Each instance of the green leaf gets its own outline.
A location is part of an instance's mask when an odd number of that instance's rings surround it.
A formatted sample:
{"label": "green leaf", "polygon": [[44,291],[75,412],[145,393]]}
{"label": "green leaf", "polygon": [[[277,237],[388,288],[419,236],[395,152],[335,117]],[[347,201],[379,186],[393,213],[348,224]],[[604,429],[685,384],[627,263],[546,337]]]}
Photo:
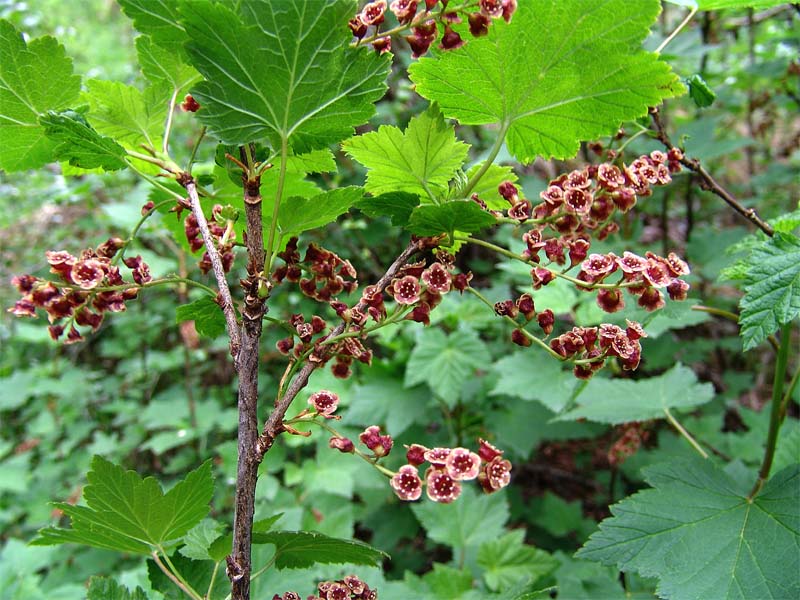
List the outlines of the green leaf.
{"label": "green leaf", "polygon": [[90,80],[86,82],[87,91],[82,98],[91,106],[87,117],[89,121],[99,133],[109,136],[121,144],[132,149],[141,150],[140,145],[144,143],[155,149],[160,149],[160,143],[166,116],[166,103],[157,102],[155,97],[156,91],[149,87],[145,93],[134,87],[119,82],[99,80]]}
{"label": "green leaf", "polygon": [[[481,200],[485,202],[490,209],[503,210],[509,207],[508,201],[503,198],[499,193],[498,188],[501,183],[508,181],[516,184],[518,177],[510,166],[503,165],[491,164],[471,192],[477,194]],[[478,163],[469,169],[466,174],[468,179],[473,177],[478,171],[482,167],[483,163]]]}
{"label": "green leaf", "polygon": [[70,110],[59,113],[50,111],[40,117],[39,122],[45,129],[45,135],[57,144],[53,151],[53,155],[59,160],[67,160],[72,165],[86,169],[101,168],[107,171],[119,170],[128,166],[124,160],[126,153],[125,149],[110,138],[100,135],[89,125],[81,114]]}
{"label": "green leaf", "polygon": [[196,115],[223,143],[240,144],[267,138],[274,148],[280,148],[282,141],[295,148],[302,146],[307,150],[322,148],[353,135],[353,127],[367,121],[374,112],[374,104],[384,93],[390,58],[363,48],[351,48],[347,21],[353,16],[354,4],[343,0],[327,2],[271,2],[252,0],[242,3],[240,16],[224,5],[210,2],[187,2],[182,5],[182,21],[190,38],[187,47],[191,62],[207,80],[193,88],[192,93],[203,108]]}
{"label": "green leaf", "polygon": [[92,577],[89,582],[89,586],[87,594],[87,600],[147,600],[148,597],[142,588],[137,586],[132,594],[126,587],[119,584],[114,580],[106,577]]}
{"label": "green leaf", "polygon": [[782,0],[697,0],[696,4],[700,9],[705,11],[727,9],[756,8],[760,9],[767,8],[784,4]]}
{"label": "green leaf", "polygon": [[311,198],[295,197],[289,198],[280,204],[278,221],[281,234],[285,237],[320,227],[333,221],[346,212],[364,195],[360,187],[350,186],[324,192]]}
{"label": "green leaf", "polygon": [[352,138],[343,144],[344,150],[356,160],[368,168],[365,190],[375,195],[397,191],[403,191],[427,197],[432,195],[439,199],[447,189],[447,184],[466,159],[469,146],[456,139],[453,127],[446,123],[435,102],[424,112],[412,118],[404,132],[397,127],[389,125],[382,126],[376,131]]}
{"label": "green leaf", "polygon": [[52,545],[66,543],[75,543],[125,552],[149,554],[153,548],[181,537],[206,516],[213,491],[213,482],[210,460],[190,473],[165,494],[153,477],[143,479],[136,473],[109,462],[97,455],[92,462],[92,470],[87,474],[88,484],[83,490],[87,507],[60,503],[54,504],[72,519],[72,529],[49,527],[40,530],[38,537],[32,541],[32,545]]}
{"label": "green leaf", "polygon": [[717,95],[704,79],[698,73],[688,78],[686,82],[689,88],[689,94],[697,107],[704,108],[710,106],[714,101]]}
{"label": "green leaf", "polygon": [[224,315],[219,305],[209,296],[203,296],[197,300],[188,304],[176,307],[176,323],[180,323],[186,321],[194,320],[196,329],[199,335],[210,338],[217,338],[225,332],[226,324]]}
{"label": "green leaf", "polygon": [[713,386],[709,383],[699,383],[693,371],[687,367],[678,364],[669,371],[660,376],[636,381],[624,379],[592,379],[577,398],[577,407],[556,418],[556,420],[569,420],[586,419],[600,423],[617,424],[633,421],[642,421],[659,418],[665,418],[665,409],[685,409],[705,404],[714,398]]}
{"label": "green leaf", "polygon": [[484,569],[483,577],[488,588],[495,592],[506,589],[524,580],[535,581],[554,571],[558,566],[558,562],[553,556],[542,550],[524,544],[525,531],[521,529],[516,529],[494,540],[488,541],[482,544],[477,553],[477,564]]}
{"label": "green leaf", "polygon": [[423,329],[420,334],[406,366],[405,385],[410,387],[424,382],[450,406],[454,406],[460,395],[464,383],[473,377],[473,371],[486,365],[490,358],[489,350],[474,331],[456,331],[449,335],[438,329]]}
{"label": "green leaf", "polygon": [[63,110],[78,99],[81,82],[80,77],[72,74],[73,68],[71,59],[66,57],[64,48],[53,37],[44,37],[33,40],[27,45],[20,33],[8,21],[0,20],[0,169],[10,172],[38,168],[53,160],[53,150],[56,144],[45,136],[45,132],[38,119],[40,114],[50,110]]}
{"label": "green leaf", "polygon": [[178,94],[200,80],[201,76],[194,68],[183,61],[181,54],[170,51],[154,43],[150,37],[144,35],[137,38],[135,42],[140,68],[145,77],[151,84],[168,88],[170,92]]}
{"label": "green leaf", "polygon": [[562,370],[561,363],[543,352],[532,349],[517,351],[496,361],[490,369],[499,377],[490,395],[508,395],[530,401],[536,400],[554,412],[559,413],[571,399],[575,385],[575,379],[570,372]]}
{"label": "green leaf", "polygon": [[424,597],[429,600],[456,600],[462,597],[462,595],[473,589],[473,578],[470,572],[466,570],[461,570],[442,564],[434,563],[432,571],[428,572],[423,576],[422,580],[428,589]]}
{"label": "green leaf", "polygon": [[504,532],[503,527],[509,517],[508,504],[503,493],[487,494],[479,494],[470,486],[465,485],[460,497],[451,504],[443,504],[427,501],[412,504],[411,508],[417,518],[426,531],[430,540],[459,549],[479,546],[485,542],[499,538]]}
{"label": "green leaf", "polygon": [[361,542],[334,538],[316,532],[302,531],[272,531],[261,533],[253,533],[253,544],[273,544],[276,548],[275,566],[279,569],[290,568],[307,568],[317,564],[352,564],[372,566],[379,566],[388,555],[381,551]]}
{"label": "green leaf", "polygon": [[[208,589],[214,575],[215,564],[207,560],[192,560],[179,554],[174,554],[170,557],[171,562],[184,580],[195,590],[200,591],[204,594]],[[159,567],[153,560],[147,560],[148,578],[153,589],[163,594],[164,600],[185,600],[187,596]],[[230,591],[230,583],[224,578],[215,577],[214,585],[208,600],[224,600]]]}
{"label": "green leaf", "polygon": [[578,152],[579,142],[615,132],[621,122],[645,115],[648,108],[685,90],[667,64],[659,60],[656,54],[642,51],[640,46],[661,9],[659,0],[640,0],[633,4],[626,0],[608,0],[592,5],[589,11],[584,1],[538,0],[534,2],[521,2],[510,24],[495,23],[486,37],[472,40],[456,52],[440,52],[433,58],[422,58],[408,69],[417,92],[429,100],[439,102],[444,115],[472,125],[495,123],[508,130],[506,141],[509,151],[523,163],[530,162],[537,157],[571,158]]}
{"label": "green leaf", "polygon": [[452,237],[455,231],[466,233],[473,233],[490,226],[496,224],[496,218],[473,201],[455,201],[439,205],[422,205],[415,208],[412,213],[406,229],[419,236],[433,236],[443,234],[447,234]]}
{"label": "green leaf", "polygon": [[652,488],[636,494],[611,507],[612,517],[604,521],[576,556],[659,579],[657,595],[674,600],[712,598],[721,600],[746,598],[781,599],[800,597],[800,512],[800,467],[796,464],[774,476],[752,502],[747,499],[749,484],[736,481],[709,461],[696,458],[691,460],[675,461],[645,469],[645,475]]}
{"label": "green leaf", "polygon": [[390,217],[392,225],[397,226],[405,226],[408,222],[414,208],[418,206],[420,202],[420,198],[416,195],[403,192],[392,192],[373,197],[365,198],[356,203],[357,208],[373,218],[384,216]]}
{"label": "green leaf", "polygon": [[427,415],[426,409],[430,401],[430,394],[426,387],[420,386],[410,389],[403,386],[403,381],[387,373],[375,372],[377,367],[373,367],[368,378],[361,384],[357,384],[350,393],[351,401],[347,409],[346,419],[349,424],[367,426],[377,423],[385,424],[387,432],[396,437],[400,435],[415,422],[426,423]]}
{"label": "green leaf", "polygon": [[153,41],[173,54],[186,54],[182,46],[188,38],[184,29],[178,21],[178,3],[173,0],[118,0],[120,6],[125,15],[132,19],[136,30],[151,37]]}
{"label": "green leaf", "polygon": [[180,553],[186,557],[195,560],[216,560],[210,555],[209,550],[215,541],[221,537],[224,528],[221,524],[211,519],[204,519],[192,528],[184,537],[184,546],[180,549]]}
{"label": "green leaf", "polygon": [[741,334],[745,351],[754,348],[780,327],[795,319],[800,313],[800,238],[790,234],[777,232],[772,238],[755,247],[747,261],[750,265],[745,281],[745,293],[740,302],[740,318]]}

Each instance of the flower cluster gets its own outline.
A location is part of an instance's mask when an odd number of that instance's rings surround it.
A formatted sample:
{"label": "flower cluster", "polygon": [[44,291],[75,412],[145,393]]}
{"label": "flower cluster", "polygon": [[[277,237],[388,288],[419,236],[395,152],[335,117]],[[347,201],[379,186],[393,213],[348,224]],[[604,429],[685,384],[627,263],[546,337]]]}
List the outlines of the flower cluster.
{"label": "flower cluster", "polygon": [[140,256],[127,258],[122,261],[131,271],[132,282],[125,282],[119,268],[112,259],[125,244],[120,238],[111,238],[94,249],[86,249],[77,257],[65,251],[47,251],[46,258],[52,273],[58,276],[59,281],[50,281],[30,275],[15,276],[11,282],[23,296],[9,311],[17,316],[35,316],[37,307],[45,311],[51,324],[48,329],[51,337],[56,341],[67,331],[65,343],[75,343],[84,339],[76,326],[89,326],[94,332],[100,327],[105,312],[123,312],[126,308],[126,301],[136,298],[140,287],[151,280],[150,269]]}
{"label": "flower cluster", "polygon": [[[352,33],[359,41],[365,39],[368,33],[374,49],[380,53],[391,51],[391,31],[381,36],[380,27],[384,22],[388,12],[392,14],[400,25],[400,30],[410,30],[410,34],[403,36],[412,51],[413,58],[417,58],[427,53],[434,41],[439,40],[439,48],[443,50],[452,50],[463,46],[466,42],[453,26],[463,22],[462,16],[467,18],[470,34],[474,37],[480,37],[487,34],[493,19],[503,18],[506,22],[510,21],[517,7],[517,0],[479,0],[476,8],[474,2],[465,2],[460,6],[448,5],[450,0],[423,0],[424,7],[420,6],[421,0],[373,0],[364,5],[360,12],[349,21],[349,26]],[[440,10],[434,11],[439,4]]]}
{"label": "flower cluster", "polygon": [[648,337],[639,323],[628,320],[626,330],[614,324],[603,324],[598,327],[575,327],[550,341],[550,347],[562,358],[575,360],[574,375],[581,379],[588,379],[603,366],[606,357],[616,357],[624,370],[634,370],[638,367],[641,357],[640,338]]}
{"label": "flower cluster", "polygon": [[508,485],[510,481],[511,462],[502,458],[503,452],[484,440],[479,440],[478,454],[465,448],[427,448],[417,444],[407,447],[406,457],[408,464],[402,466],[391,479],[391,487],[400,500],[411,501],[419,499],[422,493],[423,482],[418,473],[418,467],[427,461],[430,465],[423,476],[427,496],[435,502],[448,503],[453,502],[462,492],[462,481],[477,479],[485,492],[492,493]]}
{"label": "flower cluster", "polygon": [[[311,595],[307,596],[306,600],[378,600],[378,595],[377,590],[372,589],[355,575],[349,575],[340,580],[319,582],[318,587],[318,595]],[[281,595],[275,594],[271,600],[301,600],[301,596],[295,592],[290,591]]]}
{"label": "flower cluster", "polygon": [[[233,246],[236,236],[232,220],[226,217],[224,208],[217,203],[212,209],[212,218],[208,223],[210,233],[218,242],[218,249],[222,265],[225,272],[229,272],[233,264],[235,257],[233,250]],[[196,252],[205,246],[197,220],[193,212],[184,219],[184,231],[192,252]],[[212,263],[206,250],[199,263],[199,267],[204,274],[209,272],[212,268]],[[179,210],[188,207],[183,203],[178,203]]]}
{"label": "flower cluster", "polygon": [[[281,283],[284,279],[290,282],[297,283],[303,294],[319,301],[327,302],[343,292],[349,293],[357,289],[357,272],[350,262],[341,258],[335,253],[313,243],[309,244],[304,258],[301,262],[297,245],[298,241],[297,237],[292,237],[283,251],[277,254],[286,264],[276,269],[272,276],[276,283]],[[307,274],[303,276],[304,269]]]}

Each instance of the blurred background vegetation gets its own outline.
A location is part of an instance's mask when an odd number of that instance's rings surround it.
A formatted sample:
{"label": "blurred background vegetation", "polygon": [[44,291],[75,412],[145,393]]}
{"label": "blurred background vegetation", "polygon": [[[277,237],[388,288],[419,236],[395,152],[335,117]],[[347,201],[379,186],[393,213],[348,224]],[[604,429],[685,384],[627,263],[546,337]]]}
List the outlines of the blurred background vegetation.
{"label": "blurred background vegetation", "polygon": [[[419,324],[381,330],[373,366],[342,382],[326,371],[316,373],[308,389],[335,389],[343,398],[341,430],[353,435],[375,422],[387,428],[399,446],[392,467],[402,463],[402,444],[471,445],[479,435],[506,449],[515,466],[507,494],[458,500],[476,524],[470,531],[441,531],[429,504],[400,504],[382,477],[356,459],[327,449],[327,436],[283,438],[266,457],[257,493],[257,519],[283,512],[281,527],[315,529],[330,535],[362,539],[392,555],[383,572],[360,569],[358,574],[386,597],[415,590],[419,597],[459,598],[457,578],[444,564],[467,565],[493,590],[491,570],[465,549],[514,529],[524,531],[526,542],[554,554],[537,573],[507,569],[504,577],[535,576],[558,585],[561,598],[653,597],[653,583],[569,558],[608,513],[608,505],[642,486],[641,466],[693,450],[663,422],[614,427],[586,422],[547,423],[573,377],[533,348],[520,360],[502,323],[474,299],[449,295],[426,330]],[[217,486],[213,517],[231,521],[236,455],[236,386],[225,340],[199,339],[190,326],[177,326],[174,307],[192,297],[188,290],[148,290],[83,343],[65,347],[50,341],[45,323],[0,313],[0,599],[82,599],[89,575],[122,573],[121,581],[149,589],[145,563],[93,548],[26,548],[37,529],[60,521],[49,501],[78,501],[93,453],[167,482],[211,456],[215,463]],[[768,10],[703,13],[666,48],[665,56],[683,78],[700,73],[717,95],[712,107],[698,108],[687,95],[663,109],[670,133],[739,199],[768,219],[797,209],[800,192],[800,14],[795,4]],[[45,250],[78,252],[113,235],[127,237],[151,191],[130,173],[70,175],[58,165],[36,172],[0,176],[0,306],[10,307],[18,295],[8,282],[14,273],[46,274]],[[685,427],[722,457],[754,470],[760,460],[767,421],[764,411],[774,355],[768,346],[743,354],[735,323],[681,307],[651,321],[637,378],[658,375],[680,361],[715,387],[715,400],[682,420]],[[735,313],[740,291],[718,276],[737,256],[725,251],[751,233],[747,224],[684,172],[625,216],[621,236],[603,243],[606,250],[678,252],[692,265],[692,301]],[[74,59],[76,73],[141,85],[130,23],[111,0],[0,2],[0,13],[31,37],[53,33]],[[404,243],[386,220],[370,220],[354,211],[314,239],[354,262],[364,283],[377,277]],[[156,275],[179,273],[203,280],[173,214],[147,220],[136,247]],[[466,339],[486,366],[476,373],[454,360],[446,372],[420,374],[421,384],[406,386],[409,356],[437,332],[443,332],[456,354]],[[528,272],[469,247],[459,258],[493,300],[506,299],[529,286]],[[425,108],[405,76],[409,53],[399,50],[390,90],[369,127],[389,123],[401,126]],[[553,285],[536,296],[537,307],[552,307],[562,323],[596,324],[603,318],[591,296]],[[514,165],[527,197],[536,199],[551,177],[600,158],[589,143],[574,161]],[[265,598],[290,588],[310,593],[312,581],[340,573],[335,567],[268,575],[258,580],[254,597]],[[264,339],[263,398],[270,398],[285,364],[274,347],[282,332],[269,329]],[[295,291],[281,286],[271,300],[272,317],[313,313],[317,307]],[[342,155],[338,174],[313,181],[322,188],[363,181],[364,172]],[[177,115],[173,147],[187,155],[199,125],[183,113]],[[679,6],[668,4],[648,45],[654,49],[686,14]],[[490,129],[458,128],[477,161],[493,141]],[[552,400],[532,397],[524,377],[528,371],[553,375]],[[658,148],[646,135],[628,141],[637,124],[624,124],[627,157]],[[800,447],[795,403],[781,442]],[[608,458],[624,437],[639,450],[623,462]],[[461,393],[443,397],[436,393],[438,377],[446,377]],[[214,143],[208,139],[197,154],[213,169]],[[499,228],[496,239],[511,244],[511,230]]]}

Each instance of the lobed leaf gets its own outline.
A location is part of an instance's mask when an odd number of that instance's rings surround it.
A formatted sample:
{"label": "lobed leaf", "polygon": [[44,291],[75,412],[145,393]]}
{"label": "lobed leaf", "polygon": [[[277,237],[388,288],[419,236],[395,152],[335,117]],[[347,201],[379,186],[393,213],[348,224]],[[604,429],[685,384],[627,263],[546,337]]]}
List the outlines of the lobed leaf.
{"label": "lobed leaf", "polygon": [[50,110],[57,111],[65,109],[78,99],[81,84],[80,77],[72,74],[73,68],[71,59],[66,56],[64,47],[51,37],[42,37],[27,43],[11,23],[0,19],[0,168],[8,172],[38,168],[54,160],[53,152],[57,143],[46,136],[44,128],[39,122],[39,116]]}
{"label": "lobed leaf", "polygon": [[484,569],[483,577],[488,588],[495,592],[506,589],[522,581],[527,580],[533,582],[555,571],[559,564],[553,556],[543,550],[524,544],[524,531],[519,528],[503,535],[497,539],[485,542],[480,547],[477,554],[477,564]]}
{"label": "lobed leaf", "polygon": [[748,268],[744,281],[745,294],[740,301],[740,318],[741,334],[745,351],[754,348],[780,327],[794,320],[800,313],[800,238],[788,233],[776,232],[773,237],[754,247],[746,263]]}
{"label": "lobed leaf", "polygon": [[350,34],[346,24],[354,8],[352,2],[337,0],[323,3],[253,0],[242,1],[239,15],[223,4],[206,1],[185,2],[181,9],[182,21],[190,39],[186,46],[191,62],[207,80],[193,88],[192,93],[203,108],[196,116],[225,144],[242,144],[267,138],[275,149],[283,144],[306,150],[321,148],[353,135],[353,126],[366,122],[374,112],[374,103],[383,95],[390,59],[363,48],[349,48]]}
{"label": "lobed leaf", "polygon": [[201,79],[200,74],[191,66],[182,60],[182,55],[168,50],[158,45],[149,36],[143,35],[136,39],[135,44],[140,67],[145,78],[152,84],[156,86],[163,86],[169,89],[171,93],[179,94]]}
{"label": "lobed leaf", "polygon": [[334,538],[320,533],[307,531],[270,531],[266,532],[253,532],[253,544],[273,544],[276,548],[275,566],[279,569],[290,568],[307,568],[319,563],[328,564],[353,564],[371,566],[379,566],[388,555],[381,551],[359,541]]}
{"label": "lobed leaf", "polygon": [[279,209],[278,223],[281,234],[286,237],[323,226],[333,221],[346,212],[364,196],[360,187],[350,186],[327,191],[310,198],[298,197],[289,198],[282,202]]}
{"label": "lobed leaf", "polygon": [[218,337],[224,333],[226,328],[226,324],[224,315],[219,305],[210,296],[204,296],[199,299],[188,304],[176,307],[176,323],[180,323],[193,320],[198,334],[203,337],[214,338]]}
{"label": "lobed leaf", "polygon": [[455,231],[466,233],[474,233],[497,223],[496,218],[491,214],[483,209],[476,203],[470,200],[464,201],[453,201],[445,204],[433,205],[427,204],[416,207],[412,212],[406,229],[417,236],[433,236],[445,234],[452,238]]}
{"label": "lobed leaf", "polygon": [[57,144],[53,150],[53,155],[59,160],[66,160],[71,165],[86,169],[101,168],[106,171],[112,171],[126,168],[127,164],[124,159],[126,155],[125,149],[109,137],[101,136],[92,128],[81,114],[70,110],[59,112],[49,111],[38,119],[43,127],[48,138]]}
{"label": "lobed leaf", "polygon": [[663,99],[683,93],[684,88],[667,64],[655,54],[642,51],[640,46],[661,9],[659,0],[641,0],[633,4],[625,0],[603,0],[591,3],[556,0],[538,0],[534,2],[521,2],[509,25],[495,24],[485,37],[471,41],[458,51],[444,52],[420,60],[408,69],[419,94],[440,104],[444,115],[472,125],[496,123],[508,131],[506,141],[509,150],[520,162],[530,162],[537,157],[570,158],[578,152],[580,142],[615,132],[621,122],[645,115],[649,106],[659,105]]}
{"label": "lobed leaf", "polygon": [[800,467],[796,464],[775,475],[752,502],[747,498],[748,488],[707,460],[693,458],[654,466],[645,470],[645,476],[652,488],[638,493],[611,507],[613,516],[605,520],[576,556],[659,579],[657,595],[675,600],[706,598],[725,600],[746,598],[779,599],[798,597],[800,592],[800,515],[797,510],[800,500]]}
{"label": "lobed leaf", "polygon": [[418,206],[420,202],[420,198],[416,195],[404,192],[392,192],[377,196],[365,198],[356,203],[356,207],[368,215],[375,218],[382,216],[390,217],[392,225],[397,226],[403,226],[407,224],[414,208]]}
{"label": "lobed leaf", "polygon": [[142,588],[137,586],[133,592],[130,592],[127,587],[119,584],[114,580],[106,577],[92,577],[89,582],[89,587],[87,593],[87,600],[147,600],[148,597]]}
{"label": "lobed leaf", "polygon": [[136,473],[109,462],[96,455],[92,462],[92,468],[87,475],[88,484],[84,489],[84,496],[87,506],[75,506],[64,503],[55,504],[72,520],[72,529],[48,527],[41,530],[32,545],[49,545],[65,543],[75,543],[125,552],[149,554],[153,548],[183,536],[206,516],[213,491],[213,481],[210,461],[205,462],[165,494],[153,477],[143,479]]}
{"label": "lobed leaf", "polygon": [[447,189],[447,184],[466,159],[469,146],[456,139],[453,127],[446,123],[438,107],[434,102],[425,112],[412,118],[405,131],[390,125],[383,125],[376,131],[351,138],[343,144],[344,150],[353,158],[368,168],[365,190],[375,195],[393,192],[407,192],[425,197],[441,197]]}
{"label": "lobed leaf", "polygon": [[88,120],[99,133],[111,137],[119,143],[132,149],[141,150],[140,145],[145,144],[154,149],[159,149],[167,110],[166,98],[162,103],[156,96],[160,93],[151,87],[144,92],[134,87],[119,82],[100,80],[90,80],[85,83],[87,89],[82,98],[89,104]]}
{"label": "lobed leaf", "polygon": [[557,413],[563,409],[571,399],[575,386],[574,378],[562,370],[560,362],[545,354],[534,350],[519,350],[500,359],[493,364],[491,370],[499,377],[490,395],[507,395],[529,401],[538,401],[552,411]]}

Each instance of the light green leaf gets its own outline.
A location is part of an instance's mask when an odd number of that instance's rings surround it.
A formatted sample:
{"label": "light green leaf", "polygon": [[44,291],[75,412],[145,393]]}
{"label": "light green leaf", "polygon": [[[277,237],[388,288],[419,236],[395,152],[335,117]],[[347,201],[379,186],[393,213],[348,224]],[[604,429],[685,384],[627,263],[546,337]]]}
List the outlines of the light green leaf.
{"label": "light green leaf", "polygon": [[324,192],[311,198],[295,197],[286,199],[280,206],[278,221],[281,234],[285,237],[320,227],[333,221],[346,212],[364,195],[360,187],[350,186]]}
{"label": "light green leaf", "polygon": [[762,9],[780,5],[786,3],[781,0],[697,0],[697,4],[700,10],[710,11],[711,10],[734,9],[753,8]]}
{"label": "light green leaf", "polygon": [[140,145],[144,143],[155,149],[160,149],[160,142],[166,118],[166,102],[162,103],[155,98],[156,93],[151,87],[144,93],[134,87],[119,82],[99,80],[90,80],[86,82],[87,91],[82,98],[91,106],[87,117],[89,121],[99,133],[111,137],[121,144],[133,149],[141,150]]}
{"label": "light green leaf", "polygon": [[499,378],[490,395],[507,395],[531,401],[536,399],[552,411],[557,413],[561,411],[571,398],[575,387],[575,380],[571,373],[561,369],[561,363],[545,353],[533,348],[528,350],[520,350],[502,358],[493,364],[491,369]]}
{"label": "light green leaf", "polygon": [[[137,38],[135,42],[139,64],[146,79],[154,86],[163,86],[169,89],[171,93],[179,94],[201,79],[200,74],[194,68],[183,61],[181,54],[170,51],[161,46],[155,44],[149,36],[144,35]],[[179,96],[178,101],[183,99]]]}
{"label": "light green leaf", "polygon": [[434,563],[432,571],[428,572],[423,576],[422,580],[427,587],[427,592],[424,597],[429,600],[457,600],[470,591],[473,587],[473,578],[471,574],[468,570],[461,570],[442,564]]}
{"label": "light green leaf", "polygon": [[506,589],[524,580],[528,580],[532,583],[555,570],[559,563],[553,556],[542,550],[524,544],[525,531],[521,529],[516,529],[494,540],[488,541],[482,544],[478,551],[477,558],[478,565],[484,569],[483,577],[488,588],[495,592]]}
{"label": "light green leaf", "polygon": [[496,218],[491,214],[483,209],[476,203],[470,200],[449,202],[445,204],[435,205],[428,204],[419,206],[413,210],[406,229],[419,236],[433,236],[443,234],[447,234],[452,237],[455,231],[466,233],[473,233],[496,224]]}
{"label": "light green leaf", "polygon": [[[335,159],[331,150],[327,148],[323,148],[302,154],[293,154],[288,156],[287,161],[287,171],[306,174],[309,173],[332,173],[337,171],[337,167]],[[273,168],[277,168],[281,162],[277,161]]]}
{"label": "light green leaf", "polygon": [[283,142],[296,149],[301,146],[306,150],[321,148],[351,136],[354,126],[366,122],[374,112],[373,103],[383,95],[389,64],[389,56],[380,56],[366,48],[351,48],[347,21],[353,16],[354,4],[341,0],[326,2],[278,2],[251,0],[242,3],[240,16],[225,5],[209,2],[187,2],[182,5],[182,21],[190,38],[187,47],[191,62],[207,80],[193,88],[192,93],[204,109],[196,114],[214,136],[231,145],[267,138],[275,149]]}
{"label": "light green leaf", "polygon": [[790,322],[800,314],[800,238],[787,233],[776,232],[772,238],[755,247],[747,260],[749,267],[745,281],[745,293],[740,302],[740,318],[741,334],[745,351],[754,348],[780,327]]}
{"label": "light green leaf", "polygon": [[119,584],[114,580],[106,577],[92,577],[89,582],[89,586],[87,594],[87,600],[147,600],[148,596],[138,585],[132,594],[126,587]]}
{"label": "light green leaf", "polygon": [[203,296],[197,300],[185,305],[176,307],[176,323],[193,320],[198,334],[203,337],[214,338],[218,337],[224,333],[226,328],[225,318],[221,308],[210,296]]}
{"label": "light green leaf", "polygon": [[617,424],[628,422],[664,418],[666,409],[685,409],[705,404],[714,398],[713,386],[708,383],[699,383],[693,371],[687,367],[678,364],[669,371],[659,376],[641,380],[613,379],[593,378],[576,399],[578,406],[555,419],[566,420],[586,419],[600,423]]}
{"label": "light green leaf", "polygon": [[357,208],[372,217],[389,216],[393,226],[403,226],[407,224],[414,208],[420,204],[420,198],[416,195],[403,192],[394,192],[366,198],[356,203]]}
{"label": "light green leaf", "polygon": [[612,517],[604,521],[576,556],[659,579],[658,595],[673,600],[712,598],[721,600],[753,598],[777,600],[800,597],[800,512],[800,467],[796,464],[774,476],[752,502],[747,499],[749,485],[738,482],[707,460],[695,458],[691,460],[679,460],[645,469],[645,477],[652,488],[636,494],[611,507]]}
{"label": "light green leaf", "polygon": [[[509,203],[498,193],[498,186],[502,183],[508,181],[515,183],[518,181],[518,177],[510,166],[503,165],[491,164],[471,192],[477,194],[479,198],[485,202],[490,209],[503,210],[509,208]],[[472,178],[478,171],[482,167],[483,163],[478,163],[469,169],[466,174],[468,178]]]}
{"label": "light green leaf", "polygon": [[316,532],[304,531],[270,531],[261,533],[257,532],[253,534],[253,544],[273,544],[276,548],[275,567],[279,569],[290,568],[307,568],[317,564],[351,564],[377,566],[388,556],[383,552],[361,542],[334,538]]}
{"label": "light green leaf", "polygon": [[352,138],[343,144],[344,150],[356,160],[368,168],[365,190],[375,195],[398,191],[413,193],[425,197],[432,195],[439,199],[447,189],[447,184],[466,159],[469,146],[456,139],[453,127],[446,123],[435,102],[423,113],[412,118],[404,132],[397,127],[389,125],[382,126],[376,131]]}
{"label": "light green leaf", "polygon": [[37,38],[26,44],[21,35],[9,21],[0,20],[0,168],[8,172],[37,168],[54,160],[53,151],[56,143],[45,136],[44,128],[39,123],[39,115],[49,110],[63,110],[78,99],[81,84],[80,77],[72,74],[72,61],[65,54],[64,48],[52,37]]}
{"label": "light green leaf", "polygon": [[451,504],[446,504],[424,501],[412,504],[411,508],[420,523],[425,529],[430,540],[459,549],[479,546],[485,542],[496,539],[503,534],[503,527],[509,517],[508,504],[503,493],[487,494],[478,494],[473,487],[465,485],[460,497]]}
{"label": "light green leaf", "polygon": [[53,155],[59,160],[66,160],[71,165],[86,169],[101,168],[107,171],[119,170],[128,166],[124,160],[126,154],[125,149],[110,138],[100,135],[89,125],[81,114],[70,110],[59,113],[50,110],[38,120],[44,128],[46,136],[57,144],[53,151]]}
{"label": "light green leaf", "polygon": [[417,92],[429,100],[439,102],[444,115],[472,125],[495,123],[508,130],[506,141],[509,151],[523,163],[530,162],[537,157],[571,158],[578,152],[580,142],[616,131],[620,123],[646,114],[648,107],[660,104],[663,99],[683,93],[684,88],[665,62],[660,61],[657,55],[642,51],[640,46],[661,9],[659,0],[606,0],[588,5],[583,1],[539,0],[535,2],[521,2],[510,24],[495,23],[486,37],[472,40],[456,52],[441,52],[432,58],[422,58],[408,69]]}
{"label": "light green leaf", "polygon": [[136,30],[151,37],[153,41],[173,54],[186,55],[182,45],[188,38],[183,27],[178,21],[178,3],[173,0],[118,0],[121,8],[125,15],[132,19]]}
{"label": "light green leaf", "polygon": [[211,556],[210,551],[215,541],[221,537],[224,527],[219,523],[211,519],[204,519],[192,528],[184,537],[184,546],[178,551],[185,557],[195,560],[216,560]]}
{"label": "light green leaf", "polygon": [[92,470],[87,474],[88,484],[84,489],[85,506],[58,503],[54,504],[72,519],[72,529],[49,527],[40,530],[38,537],[32,541],[32,545],[52,545],[66,543],[74,543],[140,554],[149,554],[154,547],[181,537],[207,515],[213,490],[213,482],[210,460],[194,471],[165,494],[153,477],[143,479],[136,473],[109,462],[96,455],[92,462]]}
{"label": "light green leaf", "polygon": [[409,387],[421,383],[425,383],[450,406],[454,405],[460,396],[464,383],[473,376],[474,370],[485,366],[490,357],[489,350],[474,331],[457,331],[448,335],[439,329],[423,329],[420,334],[406,366],[405,385]]}

